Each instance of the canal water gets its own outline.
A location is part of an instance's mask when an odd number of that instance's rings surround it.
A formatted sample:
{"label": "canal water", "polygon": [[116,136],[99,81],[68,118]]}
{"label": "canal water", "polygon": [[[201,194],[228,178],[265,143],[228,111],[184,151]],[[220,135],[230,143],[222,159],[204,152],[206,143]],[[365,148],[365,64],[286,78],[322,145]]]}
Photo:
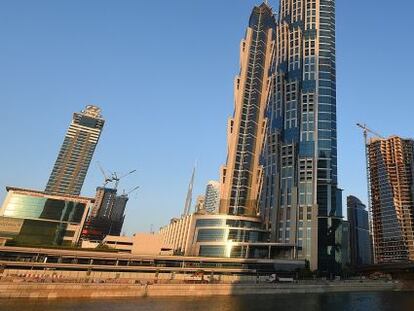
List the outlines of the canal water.
{"label": "canal water", "polygon": [[252,296],[226,296],[203,298],[176,297],[172,298],[145,298],[121,300],[49,300],[0,300],[0,311],[116,311],[184,311],[188,310],[195,311],[215,310],[220,311],[231,311],[266,310],[309,311],[323,310],[332,311],[414,311],[414,293],[408,292],[373,292],[371,293],[347,293],[313,294],[268,295]]}

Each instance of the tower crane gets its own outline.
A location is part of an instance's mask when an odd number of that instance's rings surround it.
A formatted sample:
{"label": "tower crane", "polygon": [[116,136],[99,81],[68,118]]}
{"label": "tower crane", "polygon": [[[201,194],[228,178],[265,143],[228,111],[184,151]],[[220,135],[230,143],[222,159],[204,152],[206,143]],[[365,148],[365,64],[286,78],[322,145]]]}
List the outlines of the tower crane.
{"label": "tower crane", "polygon": [[366,165],[367,187],[368,200],[369,226],[371,236],[372,240],[372,251],[374,258],[374,263],[376,263],[375,246],[373,221],[372,210],[371,194],[370,181],[370,167],[368,147],[369,147],[368,133],[380,138],[384,138],[383,136],[372,130],[365,124],[357,123],[356,125],[363,130],[364,141],[365,149]]}
{"label": "tower crane", "polygon": [[98,167],[102,174],[103,174],[104,178],[104,182],[103,186],[104,188],[107,184],[112,182],[114,180],[106,174],[105,171],[100,163],[101,162],[97,162]]}
{"label": "tower crane", "polygon": [[110,175],[112,175],[112,181],[116,182],[115,183],[115,187],[113,188],[117,189],[119,184],[120,180],[136,172],[136,169],[133,170],[121,176],[120,175],[119,177],[117,172],[114,172]]}
{"label": "tower crane", "polygon": [[139,189],[140,187],[141,186],[137,186],[127,192],[124,190],[123,193],[124,196],[127,196],[133,192]]}
{"label": "tower crane", "polygon": [[104,169],[100,163],[101,162],[97,162],[99,168],[104,177],[104,182],[103,186],[105,187],[108,183],[110,183],[114,182],[114,189],[117,189],[119,184],[120,180],[136,172],[136,169],[133,170],[123,175],[120,176],[119,177],[117,172],[113,172],[109,171],[110,172],[110,176],[109,176],[106,174]]}
{"label": "tower crane", "polygon": [[384,138],[383,136],[368,128],[366,124],[362,124],[359,123],[355,124],[363,130],[364,140],[366,147],[368,144],[368,133],[370,133],[380,138]]}

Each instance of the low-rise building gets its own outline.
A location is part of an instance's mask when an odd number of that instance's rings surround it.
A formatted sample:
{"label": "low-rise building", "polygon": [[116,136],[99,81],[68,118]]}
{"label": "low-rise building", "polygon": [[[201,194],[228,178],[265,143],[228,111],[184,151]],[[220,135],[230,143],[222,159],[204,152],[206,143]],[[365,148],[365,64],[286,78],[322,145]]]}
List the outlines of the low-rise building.
{"label": "low-rise building", "polygon": [[22,246],[68,246],[77,244],[88,212],[92,205],[94,199],[90,198],[68,195],[53,195],[40,191],[11,187],[6,187],[7,193],[6,197],[0,210],[0,244]]}
{"label": "low-rise building", "polygon": [[130,253],[136,255],[151,256],[168,255],[172,255],[172,249],[169,245],[164,243],[161,234],[143,233],[137,233],[132,236],[114,236],[108,235],[104,238],[102,242],[85,240],[81,243],[82,248],[98,248],[100,247],[113,249],[119,252]]}
{"label": "low-rise building", "polygon": [[210,215],[194,213],[183,217],[179,219],[173,219],[170,224],[160,229],[164,244],[170,245],[176,255],[211,257],[238,258],[265,258],[274,259],[279,258],[294,259],[295,245],[287,243],[273,243],[269,242],[269,231],[264,229],[260,218],[219,214],[215,215]]}
{"label": "low-rise building", "polygon": [[134,241],[134,237],[132,236],[117,236],[107,235],[102,242],[102,245],[104,245],[110,248],[113,248],[119,251],[123,252],[132,253]]}

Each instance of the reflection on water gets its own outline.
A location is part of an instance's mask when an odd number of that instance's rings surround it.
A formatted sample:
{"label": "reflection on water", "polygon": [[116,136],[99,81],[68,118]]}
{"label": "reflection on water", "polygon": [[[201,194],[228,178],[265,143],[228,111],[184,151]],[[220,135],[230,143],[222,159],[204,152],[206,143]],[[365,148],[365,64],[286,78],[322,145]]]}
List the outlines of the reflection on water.
{"label": "reflection on water", "polygon": [[73,300],[69,301],[55,300],[0,300],[0,311],[74,311],[184,311],[188,310],[201,311],[208,310],[231,311],[264,310],[312,311],[316,310],[349,311],[414,311],[414,294],[409,292],[382,292],[380,293],[351,293],[317,294],[270,295],[250,296],[233,296],[193,298],[180,297],[168,298],[145,298],[122,300]]}

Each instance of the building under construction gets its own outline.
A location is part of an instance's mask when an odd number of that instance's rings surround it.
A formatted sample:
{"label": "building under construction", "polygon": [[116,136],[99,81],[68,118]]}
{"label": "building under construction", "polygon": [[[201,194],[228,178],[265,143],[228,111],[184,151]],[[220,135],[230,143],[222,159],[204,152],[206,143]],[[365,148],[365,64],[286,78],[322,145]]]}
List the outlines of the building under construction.
{"label": "building under construction", "polygon": [[371,198],[374,253],[376,263],[383,263],[414,260],[414,224],[413,220],[414,206],[413,176],[414,172],[413,163],[414,165],[414,140],[410,139],[404,139],[394,136],[386,139],[382,138],[372,138],[367,145],[369,169],[368,171],[369,175]]}
{"label": "building under construction", "polygon": [[95,203],[91,212],[83,227],[81,238],[85,240],[102,241],[107,235],[120,236],[125,218],[124,214],[128,198],[127,194],[117,195],[117,189],[102,187],[97,188]]}
{"label": "building under construction", "polygon": [[[117,172],[111,172],[109,177],[99,163],[98,164],[104,178],[104,183],[102,187],[97,187],[95,201],[94,205],[86,221],[82,232],[81,239],[86,240],[102,242],[107,235],[120,236],[124,222],[126,205],[129,199],[128,195],[137,190],[139,186],[136,187],[127,193],[125,192],[119,196],[117,193],[120,180],[135,172],[137,170],[133,170],[122,176],[118,176]],[[109,183],[114,183],[113,188],[106,185]]]}

